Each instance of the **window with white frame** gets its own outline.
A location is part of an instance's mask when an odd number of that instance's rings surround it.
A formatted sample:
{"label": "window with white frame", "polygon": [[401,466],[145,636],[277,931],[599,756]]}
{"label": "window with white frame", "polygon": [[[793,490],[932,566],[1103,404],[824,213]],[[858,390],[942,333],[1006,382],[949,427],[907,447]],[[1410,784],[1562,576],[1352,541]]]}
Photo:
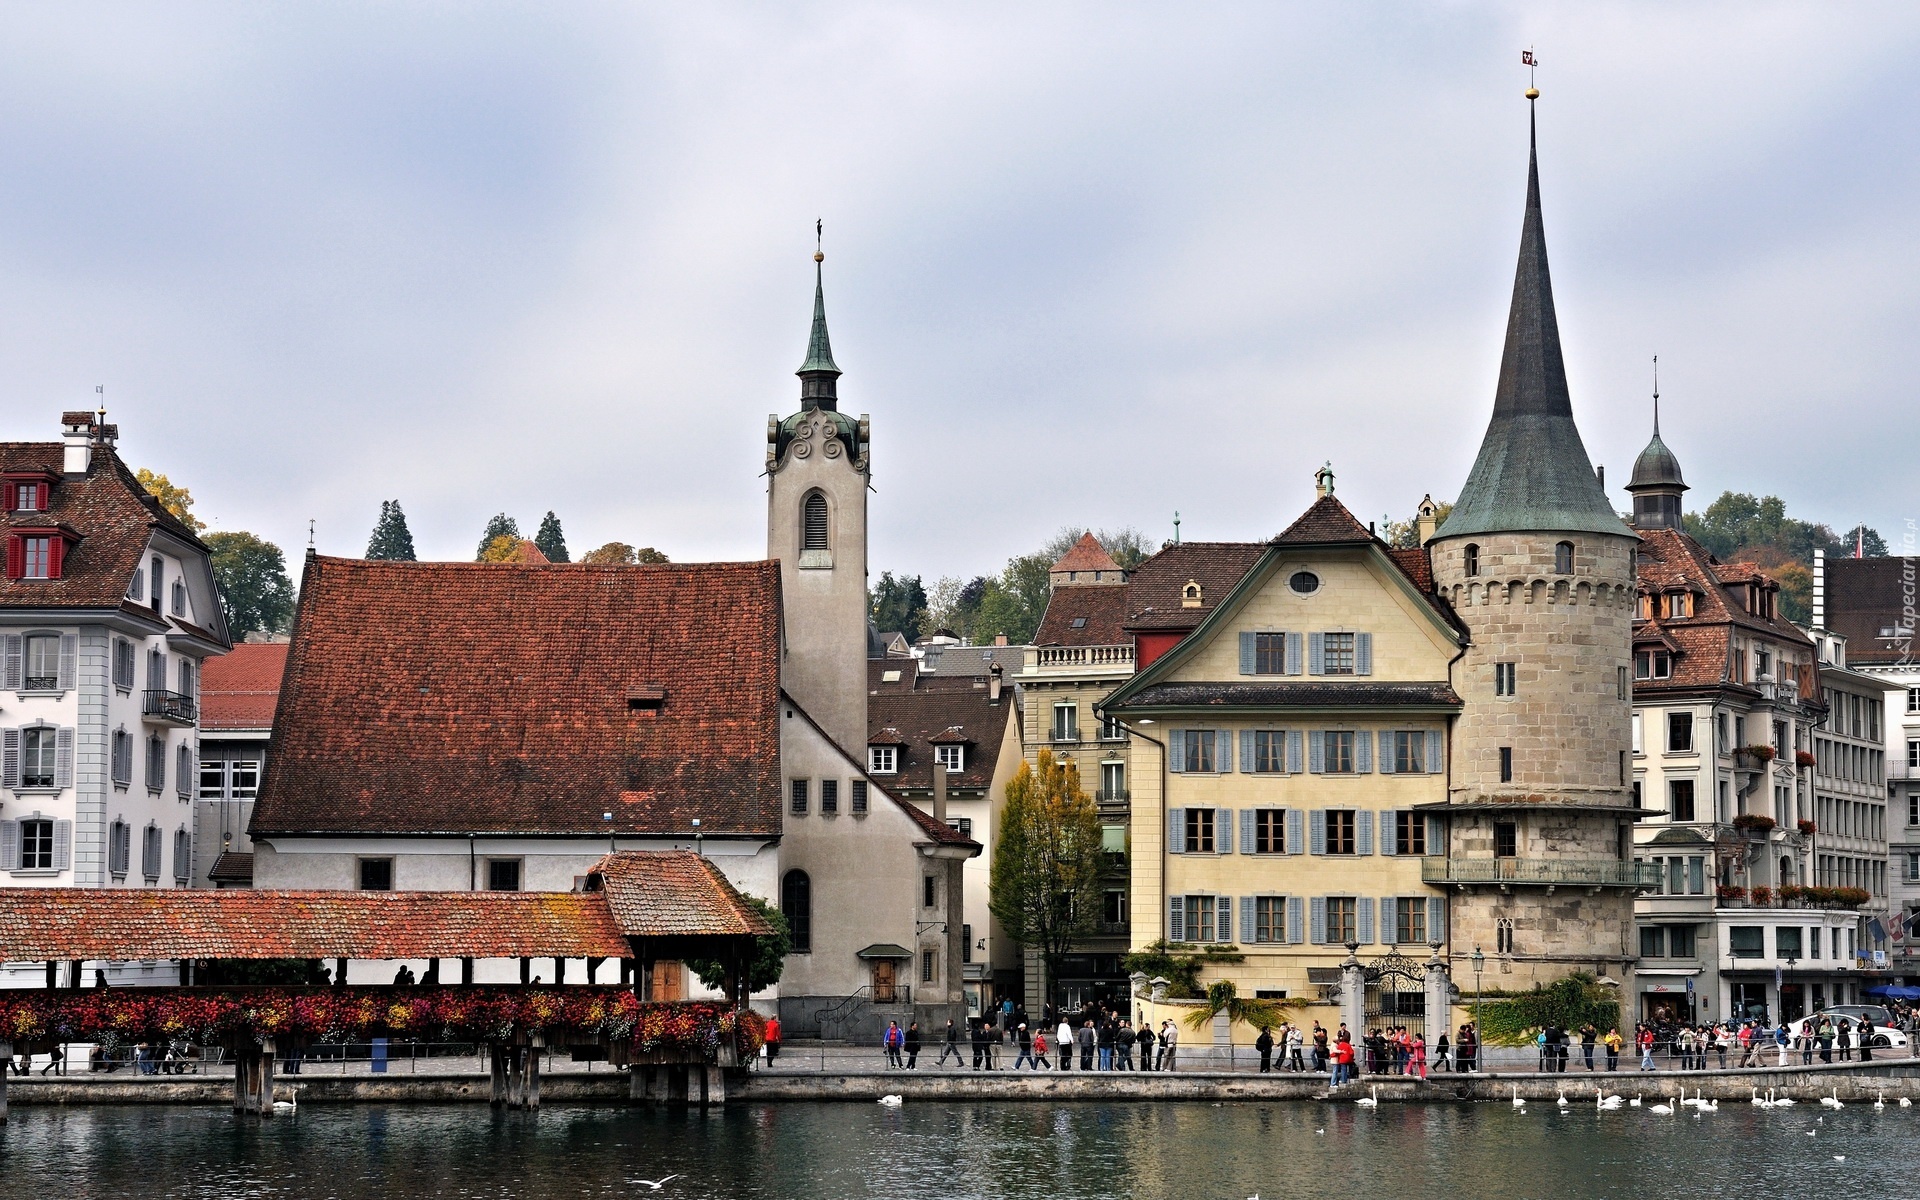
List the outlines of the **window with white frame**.
{"label": "window with white frame", "polygon": [[1073,702],[1057,702],[1052,707],[1051,740],[1055,742],[1074,742],[1078,740],[1077,721],[1077,704]]}
{"label": "window with white frame", "polygon": [[35,726],[21,731],[20,767],[19,786],[26,788],[39,788],[50,789],[56,786],[57,773],[57,730],[49,726]]}
{"label": "window with white frame", "polygon": [[1117,762],[1101,763],[1101,792],[1100,799],[1111,802],[1127,799],[1126,764]]}
{"label": "window with white frame", "polygon": [[1327,633],[1323,635],[1323,664],[1322,673],[1327,675],[1356,674],[1355,633],[1342,633]]}
{"label": "window with white frame", "polygon": [[23,691],[52,691],[59,688],[59,636],[54,634],[31,634],[24,637],[24,662]]}
{"label": "window with white frame", "polygon": [[964,746],[959,744],[942,744],[935,747],[935,762],[953,774],[963,770],[964,758]]}
{"label": "window with white frame", "polygon": [[1517,664],[1513,662],[1496,662],[1494,666],[1495,672],[1495,693],[1497,697],[1513,697],[1517,691],[1516,678]]}
{"label": "window with white frame", "polygon": [[897,774],[897,747],[890,745],[869,745],[868,760],[868,771],[874,774]]}
{"label": "window with white frame", "polygon": [[218,760],[209,761],[203,760],[199,768],[199,798],[205,800],[218,800],[226,798],[226,762]]}
{"label": "window with white frame", "polygon": [[1119,717],[1103,713],[1101,727],[1101,739],[1108,741],[1123,741],[1126,737],[1126,732]]}

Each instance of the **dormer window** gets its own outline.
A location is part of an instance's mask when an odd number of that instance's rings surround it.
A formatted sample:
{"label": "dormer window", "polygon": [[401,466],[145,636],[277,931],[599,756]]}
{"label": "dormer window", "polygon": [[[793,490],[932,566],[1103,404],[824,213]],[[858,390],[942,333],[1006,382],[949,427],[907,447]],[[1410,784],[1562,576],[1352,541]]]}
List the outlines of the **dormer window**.
{"label": "dormer window", "polygon": [[64,560],[71,543],[78,540],[65,529],[53,528],[20,528],[10,532],[7,541],[7,577],[18,580],[55,580],[63,577]]}
{"label": "dormer window", "polygon": [[1650,594],[1642,594],[1637,597],[1637,615],[1639,619],[1652,619],[1656,614],[1656,601],[1654,596]]}
{"label": "dormer window", "polygon": [[1200,607],[1203,602],[1203,588],[1196,580],[1189,579],[1182,589],[1182,607]]}
{"label": "dormer window", "polygon": [[0,475],[0,500],[8,511],[18,513],[35,513],[48,511],[53,475],[37,471],[15,471]]}
{"label": "dormer window", "polygon": [[868,765],[869,772],[876,775],[897,773],[897,747],[890,745],[869,745]]}
{"label": "dormer window", "polygon": [[1663,649],[1638,651],[1635,656],[1635,678],[1641,680],[1658,680],[1671,678],[1671,653]]}
{"label": "dormer window", "polygon": [[1673,618],[1688,618],[1693,615],[1692,606],[1693,596],[1688,592],[1681,591],[1669,594],[1668,599],[1669,616]]}
{"label": "dormer window", "polygon": [[963,770],[964,760],[964,746],[959,744],[943,744],[935,747],[935,758],[937,763],[951,773],[957,773]]}
{"label": "dormer window", "polygon": [[151,560],[149,576],[150,587],[149,596],[149,603],[152,610],[157,613],[161,610],[163,591],[164,560],[156,554]]}

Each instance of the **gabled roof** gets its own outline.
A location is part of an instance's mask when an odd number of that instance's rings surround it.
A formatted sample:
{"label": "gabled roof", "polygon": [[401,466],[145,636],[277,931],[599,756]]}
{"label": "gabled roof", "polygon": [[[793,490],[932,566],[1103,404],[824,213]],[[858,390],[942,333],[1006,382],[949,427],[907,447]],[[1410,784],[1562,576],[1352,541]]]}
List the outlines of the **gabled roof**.
{"label": "gabled roof", "polygon": [[[780,598],[777,562],[622,566],[380,562],[309,557],[274,729],[276,744],[253,816],[254,834],[382,833],[684,834],[697,816],[707,836],[777,836],[782,828],[779,798]],[[631,701],[636,688],[662,689],[663,704]]]}
{"label": "gabled roof", "polygon": [[[990,677],[994,666],[1001,666],[1003,679],[1010,679],[1022,670],[1026,646],[1020,645],[931,645],[924,648],[917,671],[912,676],[917,688],[944,687],[972,689]],[[897,665],[900,659],[888,659],[889,663]]]}
{"label": "gabled roof", "polygon": [[950,788],[983,789],[990,785],[1014,708],[1014,690],[1005,685],[998,703],[991,702],[988,690],[928,688],[905,690],[894,684],[870,690],[868,701],[869,744],[900,746],[896,774],[887,777],[888,786],[910,791],[932,789],[933,745],[967,743],[963,771],[948,774]]}
{"label": "gabled roof", "polygon": [[1545,245],[1537,163],[1530,113],[1530,152],[1523,230],[1493,413],[1477,458],[1448,518],[1436,536],[1445,538],[1498,531],[1566,531],[1633,536],[1617,515],[1597,479],[1572,414]]}
{"label": "gabled roof", "polygon": [[1075,571],[1116,572],[1121,570],[1119,565],[1091,532],[1087,532],[1058,560],[1050,568],[1050,573]]}
{"label": "gabled roof", "polygon": [[[1635,681],[1636,693],[1747,685],[1731,682],[1732,630],[1766,635],[1784,644],[1806,647],[1812,660],[1811,640],[1787,620],[1750,613],[1730,595],[1728,585],[1771,584],[1771,577],[1751,563],[1721,564],[1698,542],[1680,530],[1659,528],[1642,530],[1636,571],[1638,595],[1686,592],[1694,596],[1692,616],[1637,619],[1633,630],[1636,644],[1660,639],[1675,652],[1670,679]],[[1802,687],[1811,693],[1813,680],[1801,679]]]}
{"label": "gabled roof", "polygon": [[[1131,631],[1167,630],[1184,631],[1196,627],[1264,555],[1268,542],[1189,542],[1170,545],[1142,562],[1133,574],[1127,588],[1125,628]],[[1202,603],[1197,607],[1183,607],[1182,590],[1190,579],[1202,586]]]}
{"label": "gabled roof", "polygon": [[[57,442],[0,443],[0,472],[44,472],[52,475],[49,511],[30,513],[0,511],[0,537],[13,528],[67,527],[80,537],[64,554],[61,578],[54,580],[12,580],[0,575],[0,610],[50,608],[116,609],[161,627],[170,621],[146,606],[126,600],[126,593],[155,533],[165,533],[190,547],[206,551],[198,536],[158,505],[108,444],[94,443],[85,475],[63,475],[64,446]],[[208,616],[203,636],[222,648],[227,642],[223,616],[213,598],[212,578],[204,579],[206,597],[216,610]]]}
{"label": "gabled roof", "polygon": [[1127,641],[1125,625],[1130,587],[1116,584],[1064,584],[1053,589],[1040,625],[1034,636],[1034,644],[1041,646],[1116,645]]}
{"label": "gabled roof", "polygon": [[[896,789],[908,786],[892,776],[884,783],[866,771],[864,764],[858,761],[844,748],[837,745],[805,710],[788,697],[788,701],[799,715],[835,753],[839,754],[850,769],[862,775],[872,792],[907,816],[931,842],[940,845],[968,849],[974,857],[983,849],[982,844],[963,834],[956,828],[936,820],[928,813],[901,796]],[[902,762],[908,759],[910,751],[903,749],[899,756]],[[947,692],[935,694],[953,697],[962,693]],[[903,736],[896,744],[908,746],[907,740]],[[956,780],[964,777],[964,773],[951,776]],[[929,788],[931,772],[929,767]]]}
{"label": "gabled roof", "polygon": [[1275,539],[1276,544],[1298,545],[1303,544],[1362,544],[1372,541],[1374,536],[1333,494],[1329,493],[1319,497],[1299,518]]}
{"label": "gabled roof", "polygon": [[206,733],[245,729],[267,729],[271,727],[290,644],[282,643],[241,643],[224,655],[207,660],[200,681],[200,728]]}
{"label": "gabled roof", "polygon": [[602,893],[613,918],[625,936],[636,937],[739,935],[765,936],[774,932],[768,923],[712,862],[699,853],[681,852],[618,852],[603,857],[588,873],[587,891]]}

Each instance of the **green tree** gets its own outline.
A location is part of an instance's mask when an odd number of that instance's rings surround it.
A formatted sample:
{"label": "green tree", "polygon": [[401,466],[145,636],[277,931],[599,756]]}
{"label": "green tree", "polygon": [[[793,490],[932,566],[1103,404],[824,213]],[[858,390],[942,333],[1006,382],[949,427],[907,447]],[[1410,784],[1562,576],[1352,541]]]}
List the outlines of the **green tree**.
{"label": "green tree", "polygon": [[1013,558],[997,578],[987,581],[974,624],[975,640],[985,642],[1003,633],[1013,645],[1029,643],[1038,628],[1050,594],[1049,568],[1060,556],[1043,551]]}
{"label": "green tree", "polygon": [[295,604],[295,589],[287,574],[283,553],[277,546],[247,532],[213,532],[203,538],[209,548],[211,564],[226,615],[229,632],[236,637],[248,631],[283,632],[288,628]]}
{"label": "green tree", "polygon": [[584,563],[602,565],[656,565],[669,563],[669,557],[652,547],[636,548],[628,544],[615,541],[604,545],[586,553],[580,561]]}
{"label": "green tree", "polygon": [[[1379,527],[1381,539],[1393,548],[1414,548],[1419,546],[1419,518],[1417,512],[1404,520],[1397,520],[1383,516]],[[1436,502],[1435,529],[1443,525],[1453,509],[1453,502]]]}
{"label": "green tree", "polygon": [[1141,949],[1124,957],[1122,964],[1126,972],[1145,974],[1151,979],[1164,977],[1168,982],[1168,995],[1172,998],[1197,998],[1203,995],[1198,979],[1201,970],[1208,965],[1242,964],[1246,957],[1231,945],[1223,944],[1200,946],[1157,939]]}
{"label": "green tree", "polygon": [[204,530],[205,524],[191,513],[194,501],[188,489],[171,484],[167,476],[163,474],[157,474],[146,468],[140,468],[136,473],[136,479],[142,486],[167,512],[193,532],[197,534]]}
{"label": "green tree", "polygon": [[1207,1029],[1219,1015],[1226,1015],[1230,1024],[1243,1023],[1259,1030],[1271,1030],[1280,1026],[1294,1003],[1291,999],[1240,998],[1235,984],[1229,980],[1218,980],[1207,987],[1204,1006],[1188,1014],[1183,1021],[1195,1031]]}
{"label": "green tree", "polygon": [[1049,749],[1040,749],[1037,769],[1024,762],[1007,786],[1000,833],[990,871],[990,909],[1013,942],[1038,952],[1046,968],[1048,988],[1051,997],[1064,956],[1075,946],[1098,933],[1103,913],[1101,887],[1105,867],[1101,825],[1093,801],[1081,788],[1077,767],[1071,759],[1056,760]]}
{"label": "green tree", "polygon": [[365,557],[370,560],[403,561],[416,561],[415,545],[398,499],[381,502],[380,514],[370,538]]}
{"label": "green tree", "polygon": [[1766,569],[1781,585],[1781,614],[1790,620],[1804,622],[1810,618],[1811,568],[1814,550],[1822,550],[1830,557],[1849,557],[1860,547],[1868,556],[1883,555],[1887,549],[1883,537],[1867,526],[1854,526],[1846,534],[1836,534],[1830,527],[1793,518],[1788,514],[1783,500],[1776,496],[1761,497],[1728,491],[1712,502],[1704,512],[1684,514],[1683,529],[1722,562],[1747,561]]}
{"label": "green tree", "polygon": [[549,510],[542,521],[533,540],[552,563],[565,563],[570,561],[560,521],[553,511]]}
{"label": "green tree", "polygon": [[882,633],[899,632],[910,642],[917,640],[922,633],[928,601],[919,576],[895,576],[890,572],[884,572],[875,587],[870,590],[870,618]]}
{"label": "green tree", "polygon": [[[749,994],[772,986],[779,981],[783,972],[785,959],[792,951],[790,929],[784,914],[777,908],[756,896],[743,895],[743,899],[763,917],[775,930],[773,934],[755,938],[754,954],[746,966],[746,984]],[[717,959],[688,959],[685,965],[697,975],[705,986],[730,993],[730,974],[726,963]]]}
{"label": "green tree", "polygon": [[489,519],[476,552],[476,561],[490,561],[485,557],[489,548],[502,536],[510,536],[516,539],[520,538],[520,531],[516,520],[502,512]]}

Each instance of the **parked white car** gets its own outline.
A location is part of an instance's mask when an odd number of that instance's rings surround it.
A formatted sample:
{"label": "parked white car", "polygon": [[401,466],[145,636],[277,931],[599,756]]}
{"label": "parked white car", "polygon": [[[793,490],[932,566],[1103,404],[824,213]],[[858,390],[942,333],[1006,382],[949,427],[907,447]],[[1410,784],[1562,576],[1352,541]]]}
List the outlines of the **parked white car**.
{"label": "parked white car", "polygon": [[1823,1015],[1849,1028],[1855,1027],[1863,1020],[1870,1020],[1873,1025],[1872,1045],[1874,1049],[1908,1049],[1910,1044],[1907,1034],[1892,1024],[1892,1016],[1884,1007],[1873,1005],[1839,1005],[1824,1010],[1815,1017]]}

